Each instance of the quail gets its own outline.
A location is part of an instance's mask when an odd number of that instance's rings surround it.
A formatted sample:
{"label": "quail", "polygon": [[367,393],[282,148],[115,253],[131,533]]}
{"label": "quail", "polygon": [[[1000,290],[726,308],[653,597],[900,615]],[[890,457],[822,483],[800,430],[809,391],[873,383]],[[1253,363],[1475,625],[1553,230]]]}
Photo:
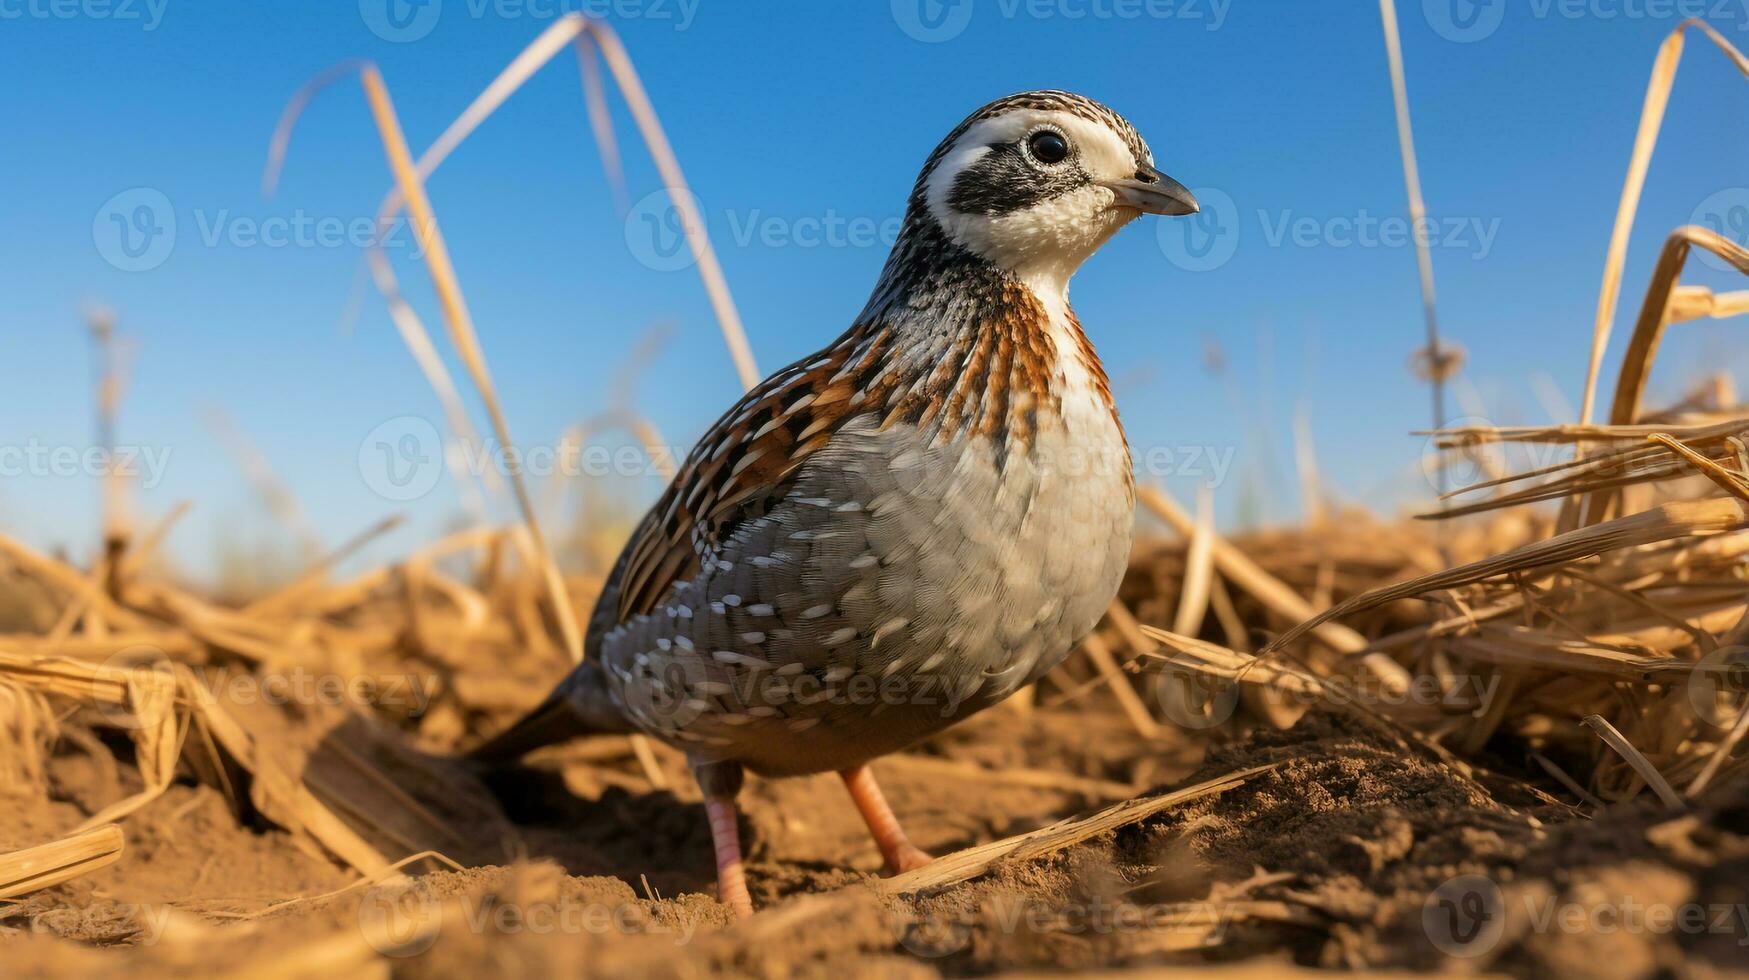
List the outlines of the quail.
{"label": "quail", "polygon": [[1067,301],[1068,278],[1087,257],[1139,214],[1186,215],[1198,210],[1191,192],[1156,169],[1151,151],[1128,121],[1101,103],[1064,91],[1034,91],[1001,98],[971,113],[932,151],[916,180],[897,239],[871,296],[848,330],[824,348],[776,372],[742,398],[710,428],[623,548],[588,623],[584,659],[534,711],[472,754],[500,761],[573,736],[643,732],[684,751],[702,790],[716,854],[719,898],[743,915],[753,910],[742,865],[734,800],[746,769],[768,777],[838,771],[893,873],[930,860],[907,839],[866,765],[1009,696],[1057,665],[1095,625],[1117,589],[1130,550],[1134,505],[1133,466],[1102,365]]}

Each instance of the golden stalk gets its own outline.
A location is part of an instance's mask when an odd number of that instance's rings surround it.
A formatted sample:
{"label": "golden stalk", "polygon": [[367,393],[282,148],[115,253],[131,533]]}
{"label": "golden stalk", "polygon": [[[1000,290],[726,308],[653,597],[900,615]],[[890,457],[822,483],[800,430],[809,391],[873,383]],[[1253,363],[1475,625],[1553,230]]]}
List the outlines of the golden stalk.
{"label": "golden stalk", "polygon": [[[381,74],[374,65],[366,64],[360,70],[360,77],[391,168],[405,198],[417,239],[425,250],[425,257],[454,343],[484,403],[496,436],[503,447],[515,446],[434,212],[414,164]],[[511,473],[511,485],[552,602],[567,653],[574,663],[582,659],[582,637],[569,595],[546,545],[532,501],[520,473]]]}
{"label": "golden stalk", "polygon": [[1698,27],[1745,75],[1749,75],[1749,61],[1711,26],[1696,18],[1681,22],[1661,44],[1649,80],[1631,156],[1610,239],[1598,300],[1586,384],[1579,417],[1580,424],[1591,422],[1599,374],[1612,327],[1631,230],[1683,50],[1685,33],[1689,27]]}

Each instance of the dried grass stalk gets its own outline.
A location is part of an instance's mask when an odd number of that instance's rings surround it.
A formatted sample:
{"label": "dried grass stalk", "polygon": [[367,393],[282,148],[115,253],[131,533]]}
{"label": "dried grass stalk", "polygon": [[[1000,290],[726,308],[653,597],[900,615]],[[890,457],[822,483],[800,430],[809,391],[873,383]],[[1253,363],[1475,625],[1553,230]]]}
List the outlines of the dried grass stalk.
{"label": "dried grass stalk", "polygon": [[1696,26],[1727,55],[1741,72],[1749,76],[1749,60],[1707,23],[1698,19],[1689,19],[1677,26],[1661,45],[1649,80],[1628,170],[1613,227],[1600,288],[1586,383],[1579,419],[1581,424],[1589,423],[1592,416],[1599,374],[1611,331],[1620,290],[1629,237],[1682,53],[1686,30]]}
{"label": "dried grass stalk", "polygon": [[1592,714],[1585,717],[1584,723],[1595,731],[1604,742],[1627,762],[1665,804],[1674,809],[1684,809],[1684,802],[1650,760],[1627,740],[1616,727],[1600,715]]}
{"label": "dried grass stalk", "polygon": [[1551,567],[1617,550],[1698,535],[1718,533],[1739,529],[1746,525],[1744,512],[1735,500],[1726,498],[1698,501],[1674,501],[1657,506],[1650,511],[1575,530],[1475,562],[1355,596],[1301,622],[1266,645],[1260,655],[1269,655],[1331,620],[1391,602],[1517,572]]}
{"label": "dried grass stalk", "polygon": [[57,885],[115,863],[121,857],[125,840],[121,828],[112,822],[80,831],[57,841],[0,855],[0,899],[12,898]]}
{"label": "dried grass stalk", "polygon": [[0,795],[46,792],[44,762],[49,746],[57,735],[59,724],[40,693],[13,683],[0,682]]}
{"label": "dried grass stalk", "polygon": [[982,875],[1000,859],[1025,860],[1045,855],[1191,801],[1227,791],[1277,766],[1269,765],[1246,769],[1160,795],[1125,800],[1085,816],[1067,819],[1041,829],[938,857],[923,867],[878,881],[876,887],[886,894],[914,894],[957,883]]}

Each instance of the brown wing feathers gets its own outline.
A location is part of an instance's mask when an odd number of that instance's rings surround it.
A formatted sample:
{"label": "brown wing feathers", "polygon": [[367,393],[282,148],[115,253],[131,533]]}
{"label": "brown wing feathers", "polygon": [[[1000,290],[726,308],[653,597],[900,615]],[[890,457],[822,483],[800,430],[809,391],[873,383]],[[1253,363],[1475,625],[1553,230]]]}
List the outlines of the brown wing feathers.
{"label": "brown wing feathers", "polygon": [[856,411],[859,372],[843,370],[853,361],[867,364],[882,342],[881,336],[862,337],[854,330],[821,354],[780,371],[749,393],[705,435],[630,543],[618,601],[619,622],[653,610],[674,581],[691,577],[708,551],[724,540],[740,520],[760,513],[786,492],[788,479],[807,458],[826,444],[835,430]]}

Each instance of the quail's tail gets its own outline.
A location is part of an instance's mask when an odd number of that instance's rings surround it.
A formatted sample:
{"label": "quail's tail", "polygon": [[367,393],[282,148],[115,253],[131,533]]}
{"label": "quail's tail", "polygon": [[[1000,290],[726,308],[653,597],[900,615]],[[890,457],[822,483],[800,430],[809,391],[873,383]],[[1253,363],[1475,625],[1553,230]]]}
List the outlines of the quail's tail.
{"label": "quail's tail", "polygon": [[588,735],[621,734],[635,731],[608,694],[600,668],[592,662],[585,662],[573,671],[541,704],[501,733],[469,751],[466,757],[482,763],[497,763],[510,761],[541,747]]}

